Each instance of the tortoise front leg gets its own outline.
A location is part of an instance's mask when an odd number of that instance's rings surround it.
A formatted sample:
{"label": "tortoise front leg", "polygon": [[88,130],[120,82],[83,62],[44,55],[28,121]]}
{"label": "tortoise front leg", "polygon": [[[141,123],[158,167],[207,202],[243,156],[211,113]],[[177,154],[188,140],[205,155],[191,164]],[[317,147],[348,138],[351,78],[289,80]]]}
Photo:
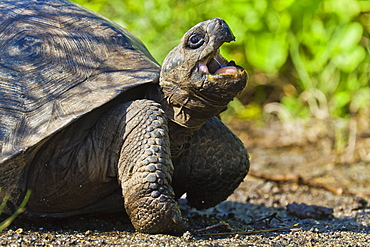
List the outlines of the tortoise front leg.
{"label": "tortoise front leg", "polygon": [[200,209],[212,207],[224,200],[234,191],[243,180],[249,169],[249,161],[247,151],[241,141],[216,117],[214,117],[206,122],[199,131],[194,132],[189,143],[186,143],[182,155],[174,161],[175,169],[173,187],[178,197],[187,192],[187,198],[189,205]]}
{"label": "tortoise front leg", "polygon": [[124,143],[120,152],[120,157],[118,165],[118,176],[121,184],[125,207],[133,225],[139,232],[153,233],[182,231],[183,227],[181,213],[177,204],[174,198],[174,191],[170,185],[172,181],[173,167],[170,152],[167,123],[159,104],[149,100],[138,100],[126,104],[126,121]]}

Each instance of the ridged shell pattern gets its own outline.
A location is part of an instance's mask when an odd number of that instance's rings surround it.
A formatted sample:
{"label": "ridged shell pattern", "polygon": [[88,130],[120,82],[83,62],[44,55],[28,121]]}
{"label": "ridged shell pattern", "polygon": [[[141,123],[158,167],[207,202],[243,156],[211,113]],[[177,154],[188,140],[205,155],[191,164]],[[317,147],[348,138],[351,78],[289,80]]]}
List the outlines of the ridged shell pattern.
{"label": "ridged shell pattern", "polygon": [[47,136],[84,114],[107,102],[132,86],[156,80],[159,72],[159,68],[140,41],[124,29],[120,28],[113,23],[79,6],[63,0],[46,1],[40,0],[10,1],[0,1],[0,157],[0,161],[20,149],[24,149],[39,142]]}

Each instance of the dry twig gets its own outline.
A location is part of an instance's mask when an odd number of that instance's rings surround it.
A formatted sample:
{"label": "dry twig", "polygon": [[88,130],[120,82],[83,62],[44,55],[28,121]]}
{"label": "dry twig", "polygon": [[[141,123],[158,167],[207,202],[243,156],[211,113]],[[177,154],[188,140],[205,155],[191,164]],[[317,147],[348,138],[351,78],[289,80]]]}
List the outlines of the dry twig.
{"label": "dry twig", "polygon": [[208,227],[196,230],[198,232],[204,231],[212,229],[223,226],[227,227],[231,227],[230,226],[228,223],[219,222],[221,223],[218,223],[214,225],[208,226]]}
{"label": "dry twig", "polygon": [[313,178],[305,178],[299,175],[272,175],[260,172],[252,171],[250,171],[247,175],[251,176],[269,181],[278,182],[291,182],[296,183],[300,185],[305,185],[310,187],[313,188],[323,189],[328,191],[336,195],[348,195],[360,197],[369,196],[370,194],[370,193],[360,193],[351,191],[347,188],[334,186],[329,184],[315,182],[314,183]]}

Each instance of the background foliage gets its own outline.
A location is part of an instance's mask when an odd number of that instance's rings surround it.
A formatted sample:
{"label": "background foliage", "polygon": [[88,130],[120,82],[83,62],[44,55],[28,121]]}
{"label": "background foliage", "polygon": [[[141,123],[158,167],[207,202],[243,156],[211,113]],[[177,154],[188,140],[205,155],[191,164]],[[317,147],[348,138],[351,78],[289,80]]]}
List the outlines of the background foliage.
{"label": "background foliage", "polygon": [[166,55],[179,41],[183,34],[194,24],[207,19],[218,17],[225,19],[237,38],[237,42],[222,47],[222,53],[226,58],[234,60],[249,71],[250,77],[248,88],[237,100],[232,102],[229,112],[243,119],[256,120],[265,118],[267,113],[275,112],[280,119],[303,118],[314,118],[324,119],[328,117],[347,119],[352,116],[369,110],[370,100],[369,74],[370,68],[369,43],[370,21],[370,0],[315,0],[309,1],[287,0],[243,0],[229,1],[179,0],[175,1],[163,0],[74,0],[78,3],[111,19],[129,30],[143,41],[156,59],[161,63]]}

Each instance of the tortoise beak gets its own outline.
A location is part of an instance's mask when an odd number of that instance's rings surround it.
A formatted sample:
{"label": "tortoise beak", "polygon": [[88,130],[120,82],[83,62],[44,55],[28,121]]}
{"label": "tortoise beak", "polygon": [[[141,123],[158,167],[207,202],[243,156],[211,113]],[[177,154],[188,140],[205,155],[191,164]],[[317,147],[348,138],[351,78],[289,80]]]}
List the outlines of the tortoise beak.
{"label": "tortoise beak", "polygon": [[225,36],[224,42],[231,43],[229,42],[235,41],[235,37],[232,32],[231,30],[225,21],[221,19],[221,24],[224,30]]}
{"label": "tortoise beak", "polygon": [[235,41],[235,37],[226,22],[220,18],[216,18],[208,21],[210,22],[207,28],[208,33],[211,33],[215,36],[213,37],[217,37],[217,40],[215,40],[215,43],[218,43],[220,47],[224,42],[225,42],[229,43],[233,41]]}

